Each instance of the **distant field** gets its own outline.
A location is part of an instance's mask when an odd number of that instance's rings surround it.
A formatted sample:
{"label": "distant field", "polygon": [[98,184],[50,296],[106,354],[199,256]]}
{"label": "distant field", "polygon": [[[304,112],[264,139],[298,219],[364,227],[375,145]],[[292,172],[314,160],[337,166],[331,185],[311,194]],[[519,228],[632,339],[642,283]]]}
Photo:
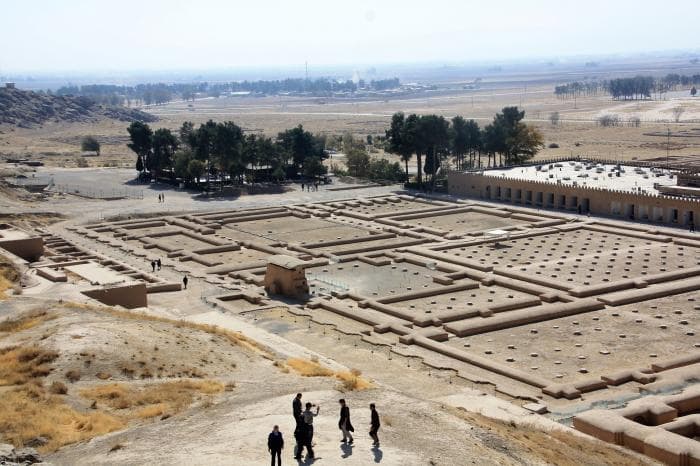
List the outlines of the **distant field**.
{"label": "distant field", "polygon": [[[328,134],[350,132],[358,136],[384,134],[393,113],[397,111],[408,113],[435,113],[450,117],[457,115],[475,119],[484,126],[504,106],[517,105],[526,111],[526,119],[544,132],[546,145],[557,144],[558,148],[544,148],[537,158],[574,155],[622,159],[666,157],[668,128],[675,134],[669,146],[671,157],[688,157],[700,155],[700,130],[693,130],[700,127],[700,97],[691,98],[687,91],[668,93],[668,100],[650,101],[614,101],[608,96],[582,97],[575,100],[560,100],[554,95],[552,78],[542,74],[532,74],[527,77],[517,76],[510,79],[485,81],[477,90],[464,90],[457,80],[432,93],[386,100],[351,100],[273,96],[260,98],[246,97],[230,97],[201,99],[194,102],[177,102],[145,109],[162,119],[151,125],[176,129],[187,119],[197,124],[210,120],[233,120],[247,131],[273,135],[282,130],[300,124],[311,131]],[[104,121],[97,124],[47,124],[40,128],[27,129],[0,127],[0,155],[26,155],[39,156],[49,165],[74,166],[79,152],[79,142],[82,135],[93,134],[103,141],[103,156],[87,160],[90,166],[130,166],[135,158],[125,146],[127,139],[125,122]],[[634,116],[642,121],[639,127],[626,126],[607,128],[597,126],[596,121],[601,115],[617,115],[625,122]],[[673,121],[672,109],[678,106],[685,108],[678,124]],[[557,111],[560,115],[560,124],[554,127],[549,120],[550,113]]]}

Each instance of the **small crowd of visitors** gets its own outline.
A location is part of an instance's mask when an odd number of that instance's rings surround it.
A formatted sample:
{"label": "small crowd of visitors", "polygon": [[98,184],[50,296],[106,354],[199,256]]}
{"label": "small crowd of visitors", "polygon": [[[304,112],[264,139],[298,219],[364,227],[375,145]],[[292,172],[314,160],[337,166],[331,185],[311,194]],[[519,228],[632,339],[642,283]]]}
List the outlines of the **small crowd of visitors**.
{"label": "small crowd of visitors", "polygon": [[[320,407],[308,402],[302,407],[302,393],[297,393],[292,403],[292,408],[295,424],[294,439],[295,437],[294,458],[299,461],[305,448],[307,459],[314,459],[313,441],[314,435],[314,419],[320,414]],[[342,434],[341,443],[351,445],[355,442],[352,434],[354,430],[350,416],[350,410],[344,398],[339,400],[340,409],[338,427]],[[278,425],[275,425],[268,437],[268,450],[271,455],[271,466],[275,466],[275,459],[277,466],[281,466],[281,453],[284,447],[284,439]],[[370,429],[369,434],[373,441],[373,446],[379,448],[378,432],[380,427],[380,420],[375,404],[371,402],[369,406],[371,413]]]}

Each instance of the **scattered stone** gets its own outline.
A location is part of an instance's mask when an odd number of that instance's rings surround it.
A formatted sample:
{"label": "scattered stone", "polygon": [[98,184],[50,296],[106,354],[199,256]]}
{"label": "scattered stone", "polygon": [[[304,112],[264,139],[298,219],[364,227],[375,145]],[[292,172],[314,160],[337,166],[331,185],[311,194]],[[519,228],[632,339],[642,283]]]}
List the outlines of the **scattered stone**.
{"label": "scattered stone", "polygon": [[539,414],[544,414],[548,412],[548,408],[544,405],[539,403],[530,403],[523,405],[523,408],[534,413]]}

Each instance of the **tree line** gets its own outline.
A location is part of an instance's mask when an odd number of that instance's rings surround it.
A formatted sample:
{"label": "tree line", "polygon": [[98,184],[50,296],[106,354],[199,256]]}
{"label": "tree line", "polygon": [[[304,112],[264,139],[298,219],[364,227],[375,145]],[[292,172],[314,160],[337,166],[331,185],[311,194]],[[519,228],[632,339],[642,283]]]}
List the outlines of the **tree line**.
{"label": "tree line", "polygon": [[700,85],[700,74],[688,75],[682,75],[675,73],[670,73],[663,77],[657,78],[650,76],[640,76],[597,81],[577,81],[555,86],[554,92],[557,97],[564,99],[570,99],[584,95],[587,96],[596,95],[600,92],[607,93],[615,99],[631,100],[652,98],[652,94],[660,95],[673,90],[677,90],[680,86],[684,87]]}
{"label": "tree line", "polygon": [[239,184],[243,182],[281,181],[288,177],[296,177],[300,174],[307,177],[315,178],[325,174],[327,170],[323,163],[325,144],[325,137],[315,135],[303,129],[302,125],[280,132],[275,139],[256,134],[244,134],[243,129],[231,121],[216,123],[210,120],[196,128],[192,122],[184,122],[176,134],[167,128],[151,129],[147,123],[135,121],[127,129],[130,139],[128,146],[136,155],[136,169],[142,176],[148,173],[150,177],[175,179],[180,179],[187,184],[199,187],[202,177],[206,179],[207,191],[214,180],[221,188],[225,184]]}
{"label": "tree line", "polygon": [[401,85],[398,78],[354,82],[350,80],[341,81],[329,78],[307,79],[288,78],[281,80],[265,80],[219,83],[163,83],[141,84],[134,86],[111,85],[95,84],[78,86],[72,85],[61,87],[54,92],[58,95],[71,95],[88,97],[101,105],[125,105],[129,106],[133,104],[158,105],[179,99],[184,100],[194,100],[196,96],[216,97],[233,92],[248,92],[261,95],[296,94],[308,94],[314,96],[329,96],[340,93],[354,93],[358,91],[380,91],[397,88]]}
{"label": "tree line", "polygon": [[467,169],[482,167],[482,154],[487,157],[487,166],[519,164],[531,159],[544,146],[542,134],[534,127],[523,122],[525,112],[515,107],[504,107],[501,112],[495,115],[493,121],[483,128],[473,119],[467,120],[460,116],[456,116],[450,120],[438,115],[421,115],[411,114],[407,116],[402,112],[395,113],[392,117],[390,128],[386,132],[386,150],[399,156],[405,165],[406,176],[408,179],[408,162],[415,156],[417,160],[417,184],[423,186],[423,173],[428,174],[431,187],[435,182],[435,177],[444,161],[451,157],[454,161],[457,169]]}

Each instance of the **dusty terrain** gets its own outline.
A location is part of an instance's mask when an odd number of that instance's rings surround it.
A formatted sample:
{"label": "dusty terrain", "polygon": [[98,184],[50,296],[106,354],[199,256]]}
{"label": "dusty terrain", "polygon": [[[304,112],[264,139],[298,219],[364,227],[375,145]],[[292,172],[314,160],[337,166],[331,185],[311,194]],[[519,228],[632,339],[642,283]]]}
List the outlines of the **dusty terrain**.
{"label": "dusty terrain", "polygon": [[[541,418],[496,397],[493,392],[453,378],[447,373],[413,365],[402,357],[385,358],[351,337],[326,333],[326,328],[288,313],[287,304],[244,316],[236,314],[251,307],[233,300],[219,312],[206,303],[220,292],[216,285],[194,276],[187,291],[152,295],[147,310],[125,311],[103,306],[78,293],[80,278],[74,277],[66,283],[52,283],[34,275],[19,295],[10,292],[0,304],[0,343],[6,408],[0,418],[3,442],[37,445],[44,458],[54,464],[268,464],[264,440],[272,424],[279,424],[287,439],[286,461],[290,461],[293,425],[289,403],[298,390],[322,408],[316,423],[317,462],[329,464],[438,464],[653,464],[649,460],[576,434],[565,426]],[[149,263],[134,255],[117,254],[111,247],[74,234],[64,227],[96,220],[86,209],[111,212],[164,212],[150,197],[141,200],[99,201],[72,197],[29,203],[15,198],[2,200],[12,213],[3,219],[28,228],[47,228],[96,253],[111,255],[144,272]],[[349,399],[358,438],[353,448],[340,445],[336,423],[337,398]],[[373,450],[365,433],[370,401],[380,406],[382,447]],[[310,196],[297,191],[273,197],[283,203],[347,197],[347,192],[321,191]],[[212,205],[194,200],[186,193],[167,193],[169,203],[181,210],[212,210]],[[293,358],[314,361],[329,369],[325,377],[304,377],[292,364]],[[272,198],[251,196],[234,201],[236,206],[269,205]],[[357,367],[370,386],[360,391],[357,379],[338,378]],[[177,280],[181,275],[167,259],[160,276]],[[335,239],[338,233],[327,227],[317,230],[319,240]],[[57,209],[68,219],[52,224],[56,214],[35,213]],[[391,191],[388,187],[349,191],[370,194]],[[279,234],[286,234],[284,225],[278,226]],[[247,233],[233,228],[231,234]]]}

